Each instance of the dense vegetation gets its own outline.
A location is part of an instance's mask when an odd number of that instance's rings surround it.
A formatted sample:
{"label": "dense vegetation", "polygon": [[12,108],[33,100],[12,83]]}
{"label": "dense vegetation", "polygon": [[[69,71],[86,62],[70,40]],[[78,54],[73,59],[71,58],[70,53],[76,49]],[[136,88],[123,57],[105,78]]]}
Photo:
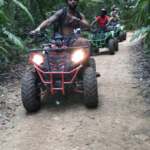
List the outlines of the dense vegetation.
{"label": "dense vegetation", "polygon": [[[44,20],[50,17],[54,12],[63,7],[66,6],[65,0],[8,0],[0,0],[0,6],[1,10],[0,11],[0,71],[2,71],[10,65],[15,63],[19,60],[23,53],[27,51],[28,47],[32,44],[36,44],[28,37],[28,32],[34,29]],[[78,6],[78,10],[85,15],[87,20],[91,23],[99,13],[100,8],[106,8],[109,16],[112,6],[115,5],[119,8],[119,14],[122,18],[122,22],[126,25],[127,29],[133,31],[139,29],[139,32],[133,36],[132,41],[140,35],[145,35],[143,40],[145,44],[149,45],[150,33],[150,24],[149,26],[150,20],[149,15],[150,11],[149,6],[150,8],[150,0],[121,0],[123,1],[115,0],[80,0]],[[50,36],[52,32],[52,28],[48,28],[46,31]]]}

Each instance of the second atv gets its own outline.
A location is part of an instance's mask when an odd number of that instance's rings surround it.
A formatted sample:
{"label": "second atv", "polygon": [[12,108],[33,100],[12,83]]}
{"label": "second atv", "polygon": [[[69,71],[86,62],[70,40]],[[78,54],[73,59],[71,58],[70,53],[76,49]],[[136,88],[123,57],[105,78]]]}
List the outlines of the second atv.
{"label": "second atv", "polygon": [[108,30],[107,29],[106,25],[105,27],[97,27],[99,28],[91,27],[95,29],[95,31],[94,29],[90,35],[89,33],[89,40],[91,41],[92,47],[91,56],[93,52],[96,53],[100,52],[99,51],[99,48],[108,48],[110,54],[113,55],[116,53],[114,52],[118,50],[118,43],[117,39],[115,42],[114,35],[114,31]]}

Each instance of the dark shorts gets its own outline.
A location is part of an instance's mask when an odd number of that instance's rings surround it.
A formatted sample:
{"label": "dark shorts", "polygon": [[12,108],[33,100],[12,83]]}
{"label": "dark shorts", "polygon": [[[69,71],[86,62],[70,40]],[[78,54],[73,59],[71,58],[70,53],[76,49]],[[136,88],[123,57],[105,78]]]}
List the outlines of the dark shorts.
{"label": "dark shorts", "polygon": [[[74,42],[80,37],[80,35],[74,36],[76,35],[73,35],[66,44],[66,46],[71,47]],[[68,40],[69,37],[66,37],[64,40],[66,40],[64,41]]]}
{"label": "dark shorts", "polygon": [[[65,45],[69,47],[71,47],[74,42],[81,36],[79,35],[74,35],[72,36],[71,36],[69,40]],[[64,40],[65,41],[67,41],[69,37],[65,37]],[[61,35],[57,33],[56,36],[60,36]]]}

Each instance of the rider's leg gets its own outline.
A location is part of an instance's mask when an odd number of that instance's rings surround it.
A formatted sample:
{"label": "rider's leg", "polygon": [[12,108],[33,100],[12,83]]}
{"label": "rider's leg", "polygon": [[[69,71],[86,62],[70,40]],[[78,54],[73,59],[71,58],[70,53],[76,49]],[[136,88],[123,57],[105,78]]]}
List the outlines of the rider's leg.
{"label": "rider's leg", "polygon": [[88,54],[89,57],[90,55],[89,51],[90,52],[88,45],[88,40],[84,38],[79,37],[76,41],[73,42],[72,47],[86,46],[88,47],[87,49],[86,47]]}
{"label": "rider's leg", "polygon": [[[89,59],[90,57],[90,52],[88,40],[80,37],[75,41],[74,42],[72,45],[72,47],[85,46],[89,47],[87,48],[86,48],[88,53]],[[96,73],[96,76],[99,77],[100,77],[100,75],[97,71]]]}

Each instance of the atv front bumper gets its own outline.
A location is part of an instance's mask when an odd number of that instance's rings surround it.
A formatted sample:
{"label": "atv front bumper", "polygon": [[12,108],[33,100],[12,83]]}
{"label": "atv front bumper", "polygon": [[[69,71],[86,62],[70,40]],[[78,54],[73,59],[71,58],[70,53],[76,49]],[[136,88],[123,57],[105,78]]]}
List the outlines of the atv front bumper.
{"label": "atv front bumper", "polygon": [[[56,91],[58,90],[62,90],[62,94],[65,95],[65,91],[64,84],[70,84],[75,81],[76,82],[80,83],[78,82],[81,81],[76,78],[78,72],[83,66],[81,65],[75,69],[69,72],[45,72],[41,70],[41,69],[34,65],[34,67],[36,70],[40,78],[42,83],[45,84],[50,84],[51,89],[51,93],[53,96],[55,89]],[[53,82],[53,76],[54,74],[58,74],[62,75],[62,77],[61,81],[62,87],[60,88],[54,88],[53,85],[54,80]],[[64,75],[67,74],[72,74],[70,73],[74,73],[73,78],[71,79],[72,80],[68,82],[64,81]],[[41,74],[46,74],[50,75],[50,82],[48,82],[44,81],[44,80]],[[83,91],[78,90],[74,88],[71,90],[81,93],[83,93]],[[39,96],[44,94],[48,92],[46,90],[46,92],[39,94]]]}

